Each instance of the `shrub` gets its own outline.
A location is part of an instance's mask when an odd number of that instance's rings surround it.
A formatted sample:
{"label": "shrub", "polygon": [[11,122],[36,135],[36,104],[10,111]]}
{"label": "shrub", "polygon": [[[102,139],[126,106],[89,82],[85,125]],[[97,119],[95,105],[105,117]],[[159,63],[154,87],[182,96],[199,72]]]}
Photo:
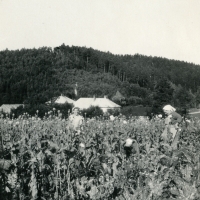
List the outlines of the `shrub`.
{"label": "shrub", "polygon": [[126,116],[131,116],[129,115],[136,116],[147,116],[147,115],[149,112],[150,108],[146,107],[144,107],[139,105],[137,106],[127,106],[122,108],[121,110],[121,114],[125,115]]}
{"label": "shrub", "polygon": [[13,113],[15,117],[20,117],[18,116],[25,114],[23,113],[27,113],[32,116],[36,115],[41,118],[42,118],[51,110],[53,115],[58,115],[58,109],[60,114],[61,113],[62,113],[62,117],[68,117],[69,112],[71,112],[73,106],[71,105],[73,104],[64,103],[66,104],[54,104],[48,105],[44,104],[32,105],[28,104],[23,107],[23,106],[18,107],[17,109],[13,109],[11,112],[12,115]]}
{"label": "shrub", "polygon": [[118,109],[108,109],[108,111],[107,111],[109,115],[118,116],[120,114],[120,110]]}
{"label": "shrub", "polygon": [[141,104],[143,102],[142,98],[136,96],[132,96],[128,98],[128,104],[131,105],[135,105],[133,106]]}
{"label": "shrub", "polygon": [[81,112],[84,117],[91,118],[98,116],[104,115],[103,114],[103,112],[101,108],[97,106],[92,106],[87,109],[83,109]]}

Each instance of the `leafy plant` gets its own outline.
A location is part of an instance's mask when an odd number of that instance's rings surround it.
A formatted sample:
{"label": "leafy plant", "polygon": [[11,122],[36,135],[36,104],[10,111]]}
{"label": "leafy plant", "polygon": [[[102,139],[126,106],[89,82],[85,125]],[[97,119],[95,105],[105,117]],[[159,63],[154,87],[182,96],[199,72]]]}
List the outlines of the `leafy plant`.
{"label": "leafy plant", "polygon": [[[200,169],[200,147],[199,143],[200,139],[199,135],[200,131],[199,120],[195,119],[188,125],[183,124],[180,138],[176,150],[172,147],[170,142],[162,141],[160,137],[164,128],[164,120],[157,118],[150,119],[143,117],[136,117],[124,118],[124,116],[118,116],[112,121],[108,119],[96,118],[85,118],[82,129],[78,136],[68,128],[68,120],[57,117],[55,113],[44,118],[32,117],[26,114],[16,119],[0,118],[0,124],[4,150],[4,159],[11,162],[8,168],[1,169],[0,193],[3,199],[44,199],[60,200],[69,199],[160,199],[188,199],[195,200],[199,198]],[[125,146],[127,137],[133,142],[128,148]]]}

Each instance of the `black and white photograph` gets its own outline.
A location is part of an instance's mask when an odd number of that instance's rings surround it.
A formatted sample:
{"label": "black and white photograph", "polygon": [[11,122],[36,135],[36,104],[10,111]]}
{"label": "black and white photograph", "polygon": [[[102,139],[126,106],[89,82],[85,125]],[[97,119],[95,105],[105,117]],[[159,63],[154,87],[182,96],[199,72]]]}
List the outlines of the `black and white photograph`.
{"label": "black and white photograph", "polygon": [[200,0],[0,0],[0,200],[200,200]]}

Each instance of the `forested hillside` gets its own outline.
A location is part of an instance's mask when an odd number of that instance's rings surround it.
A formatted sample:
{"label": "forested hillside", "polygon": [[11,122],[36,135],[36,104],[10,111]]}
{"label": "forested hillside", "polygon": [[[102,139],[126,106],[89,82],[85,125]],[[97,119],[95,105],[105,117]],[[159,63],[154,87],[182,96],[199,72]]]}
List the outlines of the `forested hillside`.
{"label": "forested hillside", "polygon": [[[200,100],[200,66],[189,63],[156,57],[150,57],[137,54],[135,55],[114,55],[109,52],[103,52],[86,47],[66,46],[64,44],[56,48],[43,47],[38,49],[24,49],[12,51],[6,50],[0,52],[0,105],[6,103],[21,103],[38,104],[43,103],[54,97],[58,96],[62,94],[74,99],[81,97],[93,97],[91,96],[101,97],[107,95],[110,99],[118,90],[125,96],[129,104],[150,106],[155,105],[160,106],[162,102],[171,103],[176,106],[181,107],[194,107],[198,105]],[[77,82],[78,96],[75,96],[74,90]]]}

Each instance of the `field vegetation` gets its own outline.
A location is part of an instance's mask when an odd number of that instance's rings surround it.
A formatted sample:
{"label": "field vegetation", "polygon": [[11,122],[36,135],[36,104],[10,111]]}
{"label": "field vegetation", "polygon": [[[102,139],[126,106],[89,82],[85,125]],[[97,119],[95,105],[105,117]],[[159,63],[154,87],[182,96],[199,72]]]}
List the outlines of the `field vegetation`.
{"label": "field vegetation", "polygon": [[[3,200],[30,200],[43,199],[41,200],[92,199],[96,200],[105,199],[132,200],[136,199],[141,200],[157,200],[172,199],[191,200],[200,199],[200,131],[200,124],[198,119],[192,119],[190,122],[184,121],[182,125],[181,136],[177,148],[172,148],[170,134],[167,142],[162,141],[160,136],[164,128],[164,120],[160,118],[130,117],[119,116],[111,119],[103,119],[102,116],[85,120],[80,133],[75,133],[70,127],[67,119],[63,119],[56,110],[48,113],[46,118],[32,117],[26,113],[15,119],[1,117],[0,123],[3,146],[0,147],[2,157],[0,165],[3,166],[0,173],[0,193]],[[128,138],[134,143],[129,147],[124,147]]]}

